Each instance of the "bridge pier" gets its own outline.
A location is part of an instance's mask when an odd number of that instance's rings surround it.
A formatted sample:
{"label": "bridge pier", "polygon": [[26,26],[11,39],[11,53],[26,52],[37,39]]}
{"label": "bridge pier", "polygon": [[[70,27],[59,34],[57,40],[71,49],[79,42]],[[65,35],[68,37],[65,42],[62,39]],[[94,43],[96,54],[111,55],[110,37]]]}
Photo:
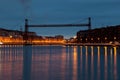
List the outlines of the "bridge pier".
{"label": "bridge pier", "polygon": [[91,17],[89,17],[88,20],[88,29],[91,30]]}

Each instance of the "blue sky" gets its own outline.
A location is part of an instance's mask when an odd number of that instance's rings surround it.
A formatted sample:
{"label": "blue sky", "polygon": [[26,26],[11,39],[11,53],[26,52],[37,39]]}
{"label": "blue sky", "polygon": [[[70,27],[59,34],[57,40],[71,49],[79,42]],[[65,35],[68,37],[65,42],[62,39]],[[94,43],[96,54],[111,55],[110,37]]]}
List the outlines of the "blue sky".
{"label": "blue sky", "polygon": [[[88,20],[84,20],[88,17],[92,17],[92,27],[95,28],[103,27],[109,25],[116,25],[120,24],[120,0],[81,0],[0,0],[0,27],[3,28],[18,30],[20,29],[20,27],[21,25],[24,29],[24,19],[27,18],[29,19],[29,23],[32,24],[50,24],[74,23],[86,23],[87,21]],[[86,28],[77,28],[73,27],[75,28],[30,28],[30,31],[34,31],[38,33],[37,34],[45,36],[52,36],[60,34],[63,35],[68,38],[69,37],[75,36],[77,31],[85,29],[88,29]]]}

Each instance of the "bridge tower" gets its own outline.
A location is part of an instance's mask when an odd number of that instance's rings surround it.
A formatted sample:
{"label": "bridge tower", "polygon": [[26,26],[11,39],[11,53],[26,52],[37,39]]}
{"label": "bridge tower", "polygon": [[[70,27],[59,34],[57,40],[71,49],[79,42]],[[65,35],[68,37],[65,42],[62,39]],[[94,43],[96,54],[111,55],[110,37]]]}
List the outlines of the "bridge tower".
{"label": "bridge tower", "polygon": [[25,19],[25,27],[23,39],[24,40],[24,44],[27,44],[28,42],[28,19]]}
{"label": "bridge tower", "polygon": [[88,20],[88,29],[91,30],[91,17],[89,17]]}

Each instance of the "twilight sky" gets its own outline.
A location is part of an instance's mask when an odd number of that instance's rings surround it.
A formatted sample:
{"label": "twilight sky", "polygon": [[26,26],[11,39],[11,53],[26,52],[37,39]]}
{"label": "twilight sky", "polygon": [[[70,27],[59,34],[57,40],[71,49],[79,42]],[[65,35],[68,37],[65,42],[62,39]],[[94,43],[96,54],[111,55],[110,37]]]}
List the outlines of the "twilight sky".
{"label": "twilight sky", "polygon": [[[0,0],[0,28],[5,28],[9,29],[20,30],[20,27],[22,27],[24,31],[24,19],[27,18],[29,19],[29,23],[32,24],[53,24],[74,23],[86,23],[87,21],[86,17],[91,17],[92,19],[92,28],[95,28],[104,27],[108,25],[116,25],[120,24],[120,0]],[[37,34],[44,36],[50,36],[59,35],[59,34],[63,35],[67,38],[74,36],[75,36],[77,31],[87,29],[87,27],[80,27],[78,28],[74,27],[72,28],[30,28],[30,31],[34,31],[38,33]]]}

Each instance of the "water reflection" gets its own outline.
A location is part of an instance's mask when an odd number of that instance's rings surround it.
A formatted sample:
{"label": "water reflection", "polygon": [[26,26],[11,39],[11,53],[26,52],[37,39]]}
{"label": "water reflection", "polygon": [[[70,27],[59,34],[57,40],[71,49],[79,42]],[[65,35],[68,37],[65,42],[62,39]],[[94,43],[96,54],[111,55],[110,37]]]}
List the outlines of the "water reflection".
{"label": "water reflection", "polygon": [[31,80],[31,68],[32,54],[32,46],[30,45],[24,45],[23,48],[23,80]]}
{"label": "water reflection", "polygon": [[[110,48],[110,68],[113,69],[113,48]],[[110,76],[113,76],[113,72],[114,71],[110,70],[111,74],[110,72]],[[112,79],[114,78],[112,77],[111,77]]]}
{"label": "water reflection", "polygon": [[[81,47],[77,49],[81,49],[79,50],[78,51],[78,55],[81,56],[77,58],[79,58],[78,61],[78,72],[77,74],[79,79],[82,79],[89,80],[87,79],[91,80],[89,79],[94,80],[116,80],[118,79],[118,75],[117,60],[117,47],[106,47],[108,46],[103,47],[97,46],[98,47],[90,46],[91,47],[85,46],[85,49],[84,48],[83,46],[79,46]],[[91,62],[89,62],[89,57],[91,58]],[[89,48],[92,51],[90,52],[89,53]],[[85,50],[85,55],[84,53],[83,49],[84,50]],[[113,57],[114,59],[114,64],[113,61]],[[111,74],[111,76],[108,75]],[[97,48],[97,53],[96,51]],[[85,63],[85,67],[84,65]],[[79,68],[80,66],[80,70]],[[112,66],[109,66],[110,65]],[[86,77],[83,77],[84,76]]]}
{"label": "water reflection", "polygon": [[71,80],[77,80],[77,62],[78,64],[77,59],[77,47],[75,45],[73,49],[74,50],[73,53],[73,79]]}
{"label": "water reflection", "polygon": [[114,80],[117,80],[117,48],[115,47],[113,47],[114,51],[114,73],[113,71],[115,78],[114,76]]}
{"label": "water reflection", "polygon": [[94,76],[94,48],[95,47],[91,46],[91,80],[93,80]]}
{"label": "water reflection", "polygon": [[[82,72],[83,71],[82,68],[83,68],[83,47],[82,46],[80,46],[80,75],[79,76],[80,76],[80,79],[82,79],[83,77],[81,76],[82,75]],[[79,53],[78,53],[79,54]],[[79,59],[78,59],[79,60]],[[79,67],[79,66],[78,67]],[[78,73],[79,74],[79,73]]]}
{"label": "water reflection", "polygon": [[119,66],[120,68],[120,64],[118,61],[120,60],[120,56],[118,52],[118,47],[113,47],[103,46],[105,47],[97,46],[36,46],[38,45],[33,46],[7,45],[4,45],[0,46],[0,80],[118,80],[120,79],[118,75],[120,75],[120,71]]}
{"label": "water reflection", "polygon": [[85,80],[89,79],[88,78],[88,46],[85,46],[86,50],[86,54],[85,52],[86,57],[84,58],[86,58],[85,61],[85,69],[86,75]]}
{"label": "water reflection", "polygon": [[13,45],[15,46],[9,45],[1,45],[0,48],[0,80],[18,80],[22,79],[22,66],[21,62],[22,58],[21,52],[22,46]]}
{"label": "water reflection", "polygon": [[97,59],[98,57],[97,64],[97,74],[98,72],[97,76],[97,80],[101,80],[100,77],[100,46],[97,47],[98,51],[98,54]]}
{"label": "water reflection", "polygon": [[105,45],[104,49],[105,53],[104,51],[105,56],[104,54],[105,58],[105,63],[104,66],[105,64],[104,68],[105,78],[105,80],[107,80],[107,73],[108,75],[107,71],[108,73],[108,68],[107,57],[108,57],[107,54],[107,47]]}
{"label": "water reflection", "polygon": [[65,66],[67,62],[66,59],[67,61],[66,56],[68,56],[64,53],[67,51],[63,48],[67,48],[65,47],[62,48],[61,61],[62,59],[61,66],[62,64],[61,69],[62,74],[61,72],[62,75],[60,76],[64,79],[62,80],[66,80],[65,77],[66,73],[63,72],[66,70],[66,66]]}

